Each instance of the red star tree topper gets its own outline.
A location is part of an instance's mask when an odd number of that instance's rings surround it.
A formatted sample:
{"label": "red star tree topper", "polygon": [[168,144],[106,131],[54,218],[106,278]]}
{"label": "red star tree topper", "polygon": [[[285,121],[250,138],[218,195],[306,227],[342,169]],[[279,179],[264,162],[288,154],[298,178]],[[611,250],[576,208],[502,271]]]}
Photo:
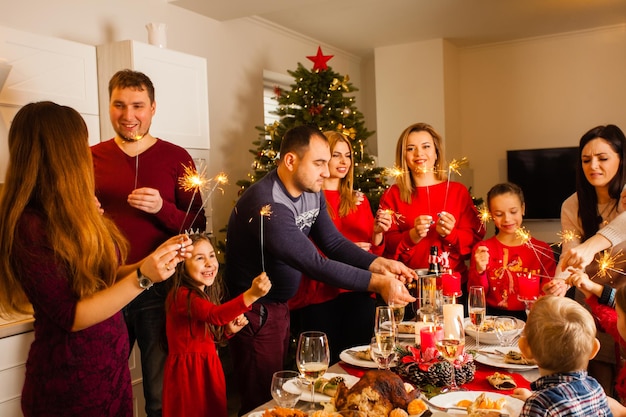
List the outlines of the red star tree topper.
{"label": "red star tree topper", "polygon": [[307,59],[311,60],[314,63],[313,70],[316,71],[328,70],[327,60],[328,62],[332,57],[333,59],[333,55],[323,55],[320,45],[318,48],[316,56],[307,56]]}

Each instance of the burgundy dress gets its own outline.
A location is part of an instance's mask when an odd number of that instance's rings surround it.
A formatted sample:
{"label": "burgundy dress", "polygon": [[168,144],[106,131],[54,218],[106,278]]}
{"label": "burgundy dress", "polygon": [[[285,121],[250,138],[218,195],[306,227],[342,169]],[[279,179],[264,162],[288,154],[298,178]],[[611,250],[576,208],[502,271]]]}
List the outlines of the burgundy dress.
{"label": "burgundy dress", "polygon": [[121,313],[81,331],[72,332],[77,300],[69,286],[67,278],[70,273],[65,265],[58,263],[45,232],[45,220],[42,214],[27,209],[20,219],[16,233],[16,243],[12,257],[15,268],[27,295],[34,308],[34,341],[31,345],[26,365],[26,376],[22,394],[22,410],[25,417],[44,416],[83,416],[87,417],[108,416],[132,416],[132,391],[128,361],[129,349],[127,331]]}
{"label": "burgundy dress", "polygon": [[170,294],[167,301],[166,331],[169,351],[165,364],[163,394],[163,417],[175,417],[179,416],[190,417],[228,417],[227,408],[226,385],[222,366],[211,332],[205,330],[205,323],[224,325],[250,309],[244,305],[243,294],[221,305],[216,305],[207,300],[203,299],[182,286],[174,295]]}

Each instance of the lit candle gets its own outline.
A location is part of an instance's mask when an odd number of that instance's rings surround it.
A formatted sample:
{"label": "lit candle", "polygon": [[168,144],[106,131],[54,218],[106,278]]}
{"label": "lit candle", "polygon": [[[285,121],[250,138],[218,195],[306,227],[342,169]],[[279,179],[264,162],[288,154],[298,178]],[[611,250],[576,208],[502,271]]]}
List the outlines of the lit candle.
{"label": "lit candle", "polygon": [[430,347],[436,349],[436,344],[437,340],[442,340],[444,333],[443,327],[428,325],[420,329],[420,350],[423,356]]}
{"label": "lit candle", "polygon": [[442,283],[443,295],[449,297],[453,296],[457,296],[457,297],[462,295],[461,288],[461,279],[460,274],[456,273],[450,274],[446,273],[442,275]]}
{"label": "lit candle", "polygon": [[435,326],[434,325],[436,324],[434,322],[426,321],[417,321],[415,324],[415,342],[416,346],[421,344],[421,339],[420,332],[422,328]]}
{"label": "lit candle", "polygon": [[517,275],[518,279],[518,295],[520,300],[534,300],[538,298],[540,290],[540,281],[539,277],[530,273],[520,273]]}
{"label": "lit candle", "polygon": [[454,328],[454,324],[458,317],[460,319],[462,324],[464,315],[463,305],[459,304],[444,304],[443,307],[444,334],[450,334]]}

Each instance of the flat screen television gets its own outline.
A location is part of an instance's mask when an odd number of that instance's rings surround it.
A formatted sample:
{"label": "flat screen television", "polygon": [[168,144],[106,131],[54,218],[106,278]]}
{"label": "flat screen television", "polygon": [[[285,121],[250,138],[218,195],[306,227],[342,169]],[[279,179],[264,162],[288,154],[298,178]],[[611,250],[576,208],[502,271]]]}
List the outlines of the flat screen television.
{"label": "flat screen television", "polygon": [[576,167],[579,162],[578,147],[560,147],[556,148],[513,150],[507,150],[507,180],[520,186],[523,190],[526,204],[525,219],[546,220],[559,219],[561,206],[565,199],[575,192],[576,172]]}

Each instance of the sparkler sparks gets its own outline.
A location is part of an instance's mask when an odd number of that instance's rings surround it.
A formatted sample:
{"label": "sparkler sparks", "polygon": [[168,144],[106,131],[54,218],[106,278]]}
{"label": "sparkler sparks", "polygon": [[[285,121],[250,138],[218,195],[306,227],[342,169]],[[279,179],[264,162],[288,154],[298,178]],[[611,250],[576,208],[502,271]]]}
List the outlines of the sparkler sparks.
{"label": "sparkler sparks", "polygon": [[[204,209],[207,203],[210,199],[213,193],[220,185],[227,184],[228,178],[225,173],[220,173],[210,179],[206,179],[206,167],[202,167],[199,173],[194,166],[187,166],[183,165],[184,169],[184,174],[178,181],[180,187],[184,190],[188,192],[193,190],[193,194],[188,207],[184,218],[180,228],[179,234],[182,232],[188,215],[194,202],[196,194],[199,192],[204,201],[191,222],[190,227],[194,224],[198,216]],[[212,183],[213,185],[209,190]],[[219,189],[223,192],[222,188]],[[205,195],[202,193],[208,193]]]}
{"label": "sparkler sparks", "polygon": [[562,239],[554,244],[558,246],[559,247],[560,247],[564,244],[572,241],[581,239],[581,236],[578,234],[573,230],[564,230],[566,231],[558,232],[557,235]]}
{"label": "sparkler sparks", "polygon": [[397,178],[401,176],[405,173],[401,168],[395,166],[392,168],[385,168],[383,171],[383,175],[385,176]]}
{"label": "sparkler sparks", "polygon": [[602,252],[602,254],[596,260],[598,264],[598,272],[594,275],[594,279],[596,277],[613,279],[611,272],[613,272],[624,275],[624,272],[622,268],[617,267],[625,262],[625,260],[618,260],[622,255],[622,250],[619,250],[616,254],[612,255],[610,251],[607,250]]}
{"label": "sparkler sparks", "polygon": [[480,219],[481,223],[481,227],[485,227],[486,229],[486,224],[491,220],[492,220],[491,214],[486,204],[482,204],[478,210],[478,218]]}
{"label": "sparkler sparks", "polygon": [[201,189],[207,184],[208,180],[205,175],[206,168],[204,168],[199,172],[192,166],[184,166],[184,177],[179,178],[178,182],[181,187],[186,191],[192,191],[196,192]]}
{"label": "sparkler sparks", "polygon": [[468,159],[465,157],[463,157],[459,160],[453,159],[449,164],[448,169],[448,173],[453,172],[460,176],[462,176],[459,170],[460,167],[464,165],[468,164]]}
{"label": "sparkler sparks", "polygon": [[518,228],[515,232],[516,237],[521,240],[522,245],[530,245],[531,235],[529,231],[524,227],[523,226]]}
{"label": "sparkler sparks", "polygon": [[398,225],[404,222],[404,217],[402,214],[392,211],[394,210],[388,209],[382,209],[382,211],[386,214],[391,216],[392,222]]}

